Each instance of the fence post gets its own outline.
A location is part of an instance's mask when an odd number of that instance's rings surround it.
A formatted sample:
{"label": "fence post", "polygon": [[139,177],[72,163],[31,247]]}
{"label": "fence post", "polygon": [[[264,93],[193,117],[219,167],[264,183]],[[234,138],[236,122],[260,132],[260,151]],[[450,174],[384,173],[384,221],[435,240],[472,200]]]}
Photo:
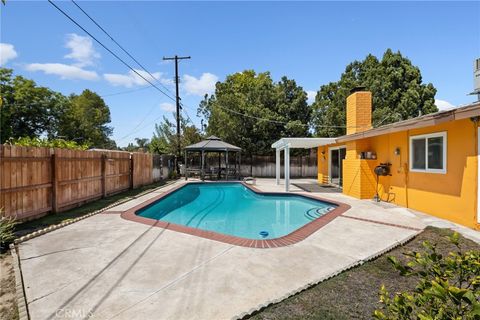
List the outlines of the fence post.
{"label": "fence post", "polygon": [[159,156],[160,160],[160,180],[164,180],[163,175],[163,155],[161,155]]}
{"label": "fence post", "polygon": [[101,172],[102,178],[101,182],[102,192],[102,196],[104,199],[107,195],[106,184],[106,177],[107,179],[106,173],[106,169],[107,155],[103,153],[101,157]]}
{"label": "fence post", "polygon": [[52,153],[51,158],[51,171],[52,189],[51,193],[52,197],[51,202],[52,200],[52,212],[57,214],[58,210],[57,194],[58,192],[58,179],[57,162],[56,155]]}
{"label": "fence post", "polygon": [[300,155],[300,177],[302,178],[304,177],[303,166],[303,157],[304,156]]}
{"label": "fence post", "polygon": [[253,174],[253,167],[254,159],[254,155],[251,155],[250,160],[250,175],[251,177],[255,176]]}
{"label": "fence post", "polygon": [[130,189],[133,189],[134,187],[133,181],[134,175],[134,160],[133,153],[130,153]]}

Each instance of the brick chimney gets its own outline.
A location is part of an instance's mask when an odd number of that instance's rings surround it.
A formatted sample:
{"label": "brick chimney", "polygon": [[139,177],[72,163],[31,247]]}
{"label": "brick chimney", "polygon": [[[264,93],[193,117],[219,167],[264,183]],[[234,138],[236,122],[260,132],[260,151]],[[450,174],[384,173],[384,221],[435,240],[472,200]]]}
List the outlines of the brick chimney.
{"label": "brick chimney", "polygon": [[371,118],[372,110],[372,95],[370,91],[365,90],[365,87],[356,87],[350,91],[351,94],[347,98],[347,111],[346,115],[347,123],[347,135],[365,131],[372,128]]}

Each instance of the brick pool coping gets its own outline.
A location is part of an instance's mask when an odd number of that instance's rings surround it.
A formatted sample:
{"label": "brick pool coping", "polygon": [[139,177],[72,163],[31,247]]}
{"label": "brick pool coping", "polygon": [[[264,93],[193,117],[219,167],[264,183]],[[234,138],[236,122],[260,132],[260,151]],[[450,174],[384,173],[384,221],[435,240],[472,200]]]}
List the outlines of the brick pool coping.
{"label": "brick pool coping", "polygon": [[[230,182],[188,182],[165,192],[146,201],[121,213],[121,217],[124,219],[149,225],[209,239],[238,246],[254,248],[273,248],[286,246],[294,244],[303,240],[348,210],[350,206],[346,204],[310,195],[300,194],[294,194],[283,192],[264,192],[254,187],[243,182],[232,181]],[[265,195],[275,195],[298,196],[328,203],[335,205],[335,209],[312,221],[299,228],[287,235],[273,239],[258,240],[243,238],[195,228],[139,216],[135,213],[139,210],[148,207],[157,201],[182,188],[189,184],[197,184],[199,183],[240,183],[255,193]]]}

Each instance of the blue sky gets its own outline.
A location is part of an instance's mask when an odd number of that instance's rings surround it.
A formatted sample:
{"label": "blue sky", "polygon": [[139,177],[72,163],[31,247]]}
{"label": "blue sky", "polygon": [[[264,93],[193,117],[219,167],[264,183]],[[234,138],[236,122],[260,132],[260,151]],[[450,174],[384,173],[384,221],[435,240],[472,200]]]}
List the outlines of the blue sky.
{"label": "blue sky", "polygon": [[[161,57],[173,55],[190,55],[193,59],[180,62],[181,94],[187,112],[197,125],[196,108],[204,93],[211,91],[216,80],[222,80],[229,74],[251,68],[258,72],[270,71],[275,81],[284,75],[295,80],[307,91],[316,91],[323,84],[338,80],[346,65],[356,59],[363,59],[369,52],[380,57],[387,48],[399,50],[421,69],[424,81],[433,83],[438,90],[436,97],[440,107],[470,103],[475,98],[466,94],[473,90],[473,60],[480,56],[480,2],[236,2],[87,2],[81,1],[80,5],[172,92],[173,64],[163,62]],[[1,5],[1,65],[14,69],[16,73],[33,79],[40,85],[49,87],[65,94],[78,93],[87,88],[103,95],[111,110],[114,138],[121,147],[137,137],[151,138],[155,121],[163,115],[171,116],[172,101],[146,85],[106,51],[46,2],[22,2],[8,0],[6,6]],[[55,2],[109,47],[135,66],[127,57],[70,2]],[[137,90],[127,94],[108,95],[131,90]]]}

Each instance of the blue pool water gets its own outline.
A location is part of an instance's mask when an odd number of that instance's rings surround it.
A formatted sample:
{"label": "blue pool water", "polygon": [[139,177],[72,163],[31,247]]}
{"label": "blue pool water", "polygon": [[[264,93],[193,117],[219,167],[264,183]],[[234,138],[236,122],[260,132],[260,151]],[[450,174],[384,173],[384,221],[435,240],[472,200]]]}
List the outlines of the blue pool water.
{"label": "blue pool water", "polygon": [[253,239],[274,239],[288,234],[335,208],[333,204],[296,195],[281,195],[258,194],[239,183],[193,183],[186,185],[147,207],[137,211],[137,215],[148,218],[239,237]]}

